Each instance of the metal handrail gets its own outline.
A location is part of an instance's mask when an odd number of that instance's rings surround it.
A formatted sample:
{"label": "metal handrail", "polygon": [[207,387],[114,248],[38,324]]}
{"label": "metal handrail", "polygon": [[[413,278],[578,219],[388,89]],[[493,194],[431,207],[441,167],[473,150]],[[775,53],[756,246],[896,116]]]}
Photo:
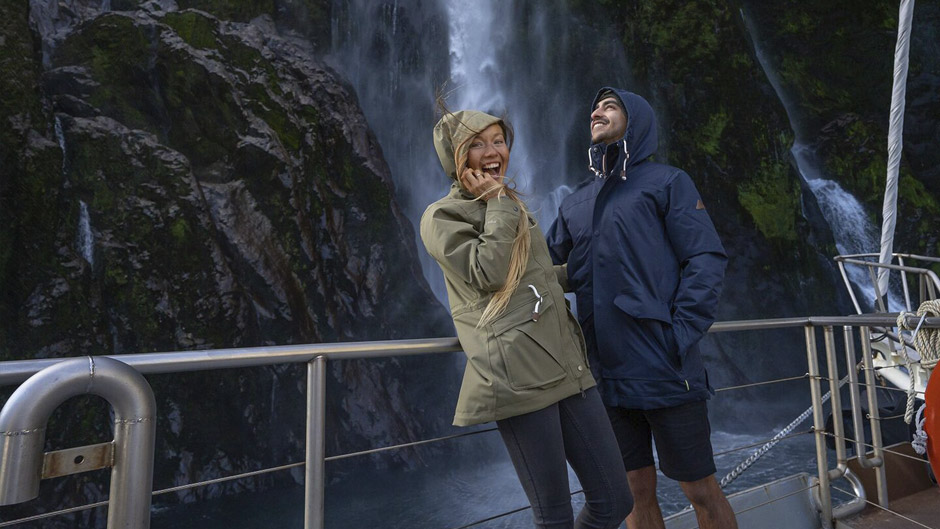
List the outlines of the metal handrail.
{"label": "metal handrail", "polygon": [[[301,345],[121,355],[116,357],[143,374],[168,373],[306,362],[308,366],[308,447],[305,465],[307,469],[305,500],[305,526],[309,528],[323,528],[324,463],[328,460],[323,452],[323,434],[325,391],[325,365],[328,360],[375,358],[460,351],[459,342],[454,338],[429,339]],[[778,380],[781,382],[808,377],[816,404],[819,383],[826,378],[818,374],[816,359],[815,328],[836,326],[855,327],[887,327],[895,324],[896,316],[887,314],[829,317],[809,317],[719,322],[714,324],[709,332],[733,332],[804,327],[807,341],[807,358],[811,367],[809,374]],[[0,362],[0,386],[20,382],[40,370],[65,359],[42,359]],[[823,449],[820,465],[820,491],[829,510],[828,519],[831,523],[831,498],[828,494],[830,472],[838,473],[839,469],[829,470],[822,442],[821,412],[814,422],[817,435],[817,458]],[[940,327],[940,318],[930,317],[922,323],[928,327]],[[832,353],[831,338],[826,347],[827,355]],[[920,319],[909,315],[910,324],[916,324]],[[739,387],[764,384],[757,383]]]}
{"label": "metal handrail", "polygon": [[[167,352],[128,354],[108,356],[129,365],[142,374],[164,374],[233,368],[266,366],[291,363],[307,363],[319,356],[332,360],[363,359],[430,354],[462,351],[457,338],[446,338],[397,340],[294,345],[223,349],[190,350]],[[60,362],[65,358],[40,359],[8,361],[0,363],[0,386],[17,384],[44,368]]]}
{"label": "metal handrail", "polygon": [[[163,374],[308,362],[319,356],[332,360],[366,359],[396,356],[409,356],[463,351],[456,337],[443,338],[418,339],[254,347],[244,348],[196,350],[115,355],[104,357],[116,359],[132,367],[142,374]],[[833,317],[808,317],[716,322],[709,328],[709,333],[781,329],[808,326],[895,326],[896,315],[868,314]],[[40,370],[65,360],[64,357],[0,362],[0,387],[21,383]],[[940,317],[927,317],[923,323],[927,328],[940,327]],[[920,319],[910,315],[907,320],[911,326],[916,326]]]}
{"label": "metal handrail", "polygon": [[[878,309],[882,312],[886,312],[883,297],[886,293],[880,292],[875,269],[899,271],[904,295],[905,306],[907,310],[912,310],[911,295],[908,283],[908,273],[919,277],[918,292],[921,301],[936,298],[940,289],[940,277],[930,269],[905,265],[904,258],[932,263],[940,263],[940,259],[921,255],[896,253],[891,255],[898,260],[898,264],[878,262],[880,255],[873,253],[864,254],[840,255],[833,258],[837,263],[843,282],[858,313],[863,312],[851,282],[847,275],[845,265],[850,264],[867,268],[875,293],[875,299]],[[877,259],[873,261],[865,259]]]}
{"label": "metal handrail", "polygon": [[[940,258],[935,257],[904,253],[893,253],[892,257],[905,258],[930,262],[940,263]],[[857,254],[849,254],[839,255],[833,258],[835,261],[839,261],[849,259],[857,259],[871,257],[880,258],[880,254],[876,253],[861,253]]]}

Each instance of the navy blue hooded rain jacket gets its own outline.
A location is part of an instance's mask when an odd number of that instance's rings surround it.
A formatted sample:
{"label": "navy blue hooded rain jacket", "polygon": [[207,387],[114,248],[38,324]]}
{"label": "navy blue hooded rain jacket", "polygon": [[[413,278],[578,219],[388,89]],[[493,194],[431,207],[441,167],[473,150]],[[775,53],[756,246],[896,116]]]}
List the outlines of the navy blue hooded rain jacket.
{"label": "navy blue hooded rain jacket", "polygon": [[576,292],[578,316],[584,331],[590,356],[605,405],[637,409],[663,408],[706,399],[713,393],[697,344],[714,320],[727,257],[694,183],[683,170],[649,160],[657,148],[658,137],[655,116],[649,102],[634,93],[612,88],[601,88],[592,104],[592,112],[602,93],[614,91],[629,117],[625,137],[616,143],[591,145],[589,153],[593,176],[565,198],[546,238],[555,264],[567,263],[568,287]]}

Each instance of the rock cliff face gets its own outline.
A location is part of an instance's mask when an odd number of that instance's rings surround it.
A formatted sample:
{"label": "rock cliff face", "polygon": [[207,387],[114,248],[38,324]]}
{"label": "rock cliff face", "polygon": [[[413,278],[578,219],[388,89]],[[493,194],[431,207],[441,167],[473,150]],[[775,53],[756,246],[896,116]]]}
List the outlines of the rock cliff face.
{"label": "rock cliff face", "polygon": [[[856,4],[837,0],[824,5],[793,2],[741,2],[760,30],[771,63],[779,73],[784,89],[792,95],[804,135],[821,154],[825,171],[853,193],[865,206],[875,224],[880,226],[887,160],[887,137],[898,23],[897,2],[879,1],[860,9]],[[940,153],[935,147],[940,139],[940,63],[940,45],[937,37],[940,24],[940,6],[929,2],[916,4],[911,31],[902,159],[899,183],[898,218],[895,251],[933,255],[938,254],[940,211]]]}
{"label": "rock cliff face", "polygon": [[[369,21],[354,53],[342,53],[365,4],[338,0],[33,0],[0,4],[0,358],[48,357],[451,335],[450,322],[420,276],[413,232],[398,205],[419,209],[426,200],[394,186],[386,160],[421,146],[397,128],[399,114],[408,117],[419,141],[434,122],[430,103],[415,94],[446,77],[449,6],[433,1],[367,3]],[[650,99],[661,123],[660,159],[692,174],[731,256],[719,317],[725,320],[852,311],[830,259],[838,250],[822,208],[800,175],[790,149],[798,137],[819,156],[825,174],[858,197],[871,220],[878,224],[884,174],[891,63],[898,7],[885,0],[863,8],[842,0],[819,3],[722,0],[560,2],[518,2],[504,12],[516,23],[490,67],[512,70],[509,83],[532,88],[510,111],[546,130],[563,122],[579,129],[531,154],[576,184],[583,176],[585,106],[598,85],[620,84]],[[298,460],[303,447],[303,368],[278,368],[150,377],[160,405],[156,488]],[[427,436],[447,424],[458,379],[453,356],[435,356],[417,361],[338,362],[330,366],[329,454]],[[938,254],[940,103],[940,6],[920,2],[915,13],[896,249]],[[801,336],[778,334],[709,336],[705,345],[714,387],[805,373]],[[105,407],[98,400],[78,399],[65,405],[50,424],[50,450],[108,439]],[[738,428],[772,417],[791,419],[794,407],[778,394],[766,408],[730,405],[768,396],[765,388],[721,395],[716,410],[731,410]],[[71,506],[103,497],[100,475],[44,483],[43,496]],[[269,486],[291,478],[282,475],[182,492],[169,501],[186,501]],[[367,123],[357,99],[373,109],[394,104],[408,108]],[[562,32],[535,15],[567,11],[572,27]],[[328,54],[343,65],[356,90],[320,60]],[[103,525],[103,512],[80,514],[82,526]],[[544,65],[533,65],[520,50],[540,50]],[[419,170],[402,163],[395,176],[411,180]],[[408,465],[407,454],[370,463]],[[33,511],[4,507],[4,519]],[[369,127],[388,139],[384,154]]]}
{"label": "rock cliff face", "polygon": [[[823,174],[858,196],[873,225],[879,226],[884,181],[892,57],[897,31],[897,4],[888,1],[865,7],[838,1],[808,5],[800,2],[672,1],[648,3],[611,0],[598,4],[576,3],[589,21],[601,27],[611,22],[618,26],[634,79],[633,90],[650,98],[661,122],[661,158],[689,172],[696,181],[730,256],[718,319],[741,319],[855,312],[830,258],[838,253],[835,238],[815,196],[801,177],[791,149],[798,137],[821,156]],[[936,162],[937,120],[940,99],[935,88],[939,72],[936,50],[937,8],[917,5],[912,51],[896,251],[938,254]],[[800,336],[776,331],[773,336],[735,333],[708,337],[706,351],[713,385],[719,387],[804,373],[805,361]],[[760,389],[721,395],[717,408],[734,410],[730,428],[764,420],[778,404],[794,409],[786,399],[776,398],[749,417],[747,405],[729,405],[728,399],[747,401],[768,396]],[[770,80],[780,79],[781,94]]]}
{"label": "rock cliff face", "polygon": [[[453,335],[448,316],[430,292],[417,265],[413,231],[396,206],[387,165],[349,87],[317,59],[306,41],[281,37],[271,17],[255,18],[254,23],[223,21],[201,10],[179,10],[170,2],[123,6],[124,11],[100,12],[100,2],[13,3],[0,8],[3,30],[2,181],[2,358],[53,357]],[[156,488],[302,459],[305,381],[302,367],[283,367],[151,378],[159,405]],[[451,381],[456,384],[456,362],[448,355],[429,357],[418,372],[407,361],[337,362],[330,366],[329,452],[336,454],[423,436],[449,422]],[[51,450],[109,438],[106,410],[90,398],[66,405],[49,426]],[[52,484],[62,505],[98,500],[102,483],[85,476]],[[263,486],[290,478],[284,475],[181,492],[179,499],[192,499]],[[382,459],[388,464],[405,464],[407,455]],[[85,524],[101,524],[102,517],[86,513]],[[408,406],[425,413],[400,414]]]}

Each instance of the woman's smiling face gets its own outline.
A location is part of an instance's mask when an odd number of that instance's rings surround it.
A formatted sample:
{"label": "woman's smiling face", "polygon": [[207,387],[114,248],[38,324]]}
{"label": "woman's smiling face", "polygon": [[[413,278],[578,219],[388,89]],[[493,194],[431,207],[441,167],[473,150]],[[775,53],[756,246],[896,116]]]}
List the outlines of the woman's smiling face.
{"label": "woman's smiling face", "polygon": [[467,166],[474,171],[482,171],[490,175],[500,183],[508,166],[510,153],[503,129],[499,124],[495,123],[485,129],[471,139],[468,152]]}

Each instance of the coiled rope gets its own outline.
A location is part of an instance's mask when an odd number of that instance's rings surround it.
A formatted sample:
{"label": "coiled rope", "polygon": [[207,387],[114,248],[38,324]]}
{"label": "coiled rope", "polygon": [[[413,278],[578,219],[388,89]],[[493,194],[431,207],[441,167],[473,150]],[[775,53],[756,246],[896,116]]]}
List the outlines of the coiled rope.
{"label": "coiled rope", "polygon": [[917,454],[923,455],[926,453],[927,447],[927,435],[924,429],[925,421],[924,414],[926,403],[918,409],[916,421],[916,430],[912,439],[911,444]]}
{"label": "coiled rope", "polygon": [[[913,331],[912,340],[915,349],[920,355],[920,365],[930,372],[940,360],[940,329],[922,329],[921,327],[925,319],[929,316],[940,316],[940,299],[923,301],[915,314],[907,312],[901,312],[898,317],[897,324],[899,331]],[[908,390],[908,397],[904,420],[909,425],[914,415],[914,405],[915,393],[914,388],[915,378],[910,359],[905,346],[905,361],[910,377],[910,384]],[[913,329],[906,324],[909,316],[919,316],[920,320]]]}

